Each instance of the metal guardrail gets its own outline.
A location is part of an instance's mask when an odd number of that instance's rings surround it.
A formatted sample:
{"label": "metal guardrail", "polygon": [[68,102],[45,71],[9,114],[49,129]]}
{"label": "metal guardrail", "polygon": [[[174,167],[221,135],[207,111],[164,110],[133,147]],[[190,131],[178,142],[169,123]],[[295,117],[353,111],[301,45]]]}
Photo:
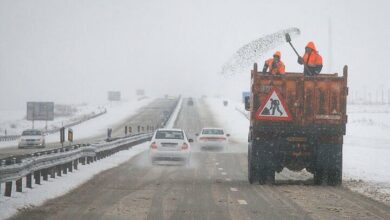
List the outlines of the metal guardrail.
{"label": "metal guardrail", "polygon": [[[22,179],[26,177],[26,188],[32,188],[33,177],[36,185],[41,183],[41,178],[45,181],[47,181],[49,176],[54,179],[56,175],[59,176],[78,169],[78,164],[85,165],[109,156],[115,153],[123,150],[127,150],[131,147],[149,140],[152,137],[153,133],[142,133],[131,136],[128,136],[107,140],[98,143],[90,144],[81,144],[65,147],[37,152],[32,154],[19,155],[10,157],[0,160],[0,185],[5,182],[5,188],[4,195],[10,197],[12,192],[13,181],[15,181],[16,188],[16,192],[22,192]],[[178,99],[170,110],[169,117],[165,118],[162,124],[165,125],[171,118],[175,109],[180,103]]]}
{"label": "metal guardrail", "polygon": [[[74,122],[64,125],[65,128],[71,127],[82,123],[91,119],[93,119],[107,113],[107,112],[106,108],[104,111],[100,112],[99,113],[84,117],[84,118],[78,121]],[[0,142],[5,141],[13,141],[18,139],[22,135],[7,135],[5,136],[0,136]],[[52,129],[44,132],[47,134],[52,134],[60,131],[61,128],[56,128]]]}
{"label": "metal guardrail", "polygon": [[0,136],[0,142],[3,141],[12,141],[17,139],[21,136],[19,135],[8,135],[4,136]]}
{"label": "metal guardrail", "polygon": [[32,179],[33,175],[36,184],[40,184],[42,176],[43,180],[48,180],[48,176],[55,179],[56,173],[58,177],[63,173],[71,172],[75,169],[77,169],[79,163],[85,165],[101,159],[111,155],[122,150],[128,149],[133,146],[149,140],[152,136],[152,132],[145,134],[140,134],[109,142],[105,142],[89,145],[75,145],[71,147],[55,149],[51,151],[46,151],[34,156],[22,159],[4,160],[0,160],[0,183],[5,183],[5,196],[11,196],[13,180],[16,183],[16,192],[22,192],[22,178],[26,178],[26,188],[32,188]]}

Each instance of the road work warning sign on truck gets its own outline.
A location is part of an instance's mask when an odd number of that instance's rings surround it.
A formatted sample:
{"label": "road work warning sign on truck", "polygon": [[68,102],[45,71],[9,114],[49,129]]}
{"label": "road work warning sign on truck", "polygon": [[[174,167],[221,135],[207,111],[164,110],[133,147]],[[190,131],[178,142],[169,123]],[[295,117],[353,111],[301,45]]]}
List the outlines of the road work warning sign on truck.
{"label": "road work warning sign on truck", "polygon": [[283,121],[288,121],[292,120],[291,115],[291,114],[288,109],[285,101],[281,95],[281,94],[276,88],[272,88],[274,89],[271,89],[266,100],[267,100],[264,104],[260,106],[256,113],[256,119],[261,120]]}

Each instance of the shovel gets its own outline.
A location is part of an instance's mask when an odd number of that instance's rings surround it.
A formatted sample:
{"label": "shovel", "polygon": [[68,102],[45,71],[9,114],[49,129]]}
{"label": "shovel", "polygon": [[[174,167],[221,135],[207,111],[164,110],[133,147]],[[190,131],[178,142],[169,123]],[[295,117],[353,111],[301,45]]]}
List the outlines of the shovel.
{"label": "shovel", "polygon": [[[291,42],[291,38],[288,32],[287,34],[286,32],[285,36],[286,40],[290,45],[298,57],[300,57],[300,56],[295,48]],[[313,74],[310,70],[305,63],[303,63],[304,67],[308,72],[309,74],[313,76]]]}

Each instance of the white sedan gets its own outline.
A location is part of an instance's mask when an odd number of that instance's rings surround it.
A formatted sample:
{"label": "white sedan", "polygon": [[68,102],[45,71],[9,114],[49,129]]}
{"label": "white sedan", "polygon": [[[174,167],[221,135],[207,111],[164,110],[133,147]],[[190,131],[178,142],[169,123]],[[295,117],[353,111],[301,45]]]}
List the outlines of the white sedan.
{"label": "white sedan", "polygon": [[35,129],[29,129],[23,131],[19,141],[18,148],[38,147],[42,147],[41,148],[45,147],[45,137],[42,131]]}
{"label": "white sedan", "polygon": [[228,142],[228,137],[230,136],[229,134],[225,134],[224,130],[221,128],[203,128],[200,134],[196,134],[198,137],[198,141],[200,148],[219,148],[223,149],[226,145]]}
{"label": "white sedan", "polygon": [[188,163],[191,154],[190,149],[190,142],[194,142],[192,139],[188,139],[184,131],[180,129],[157,129],[152,138],[149,152],[152,163],[160,160],[179,161],[183,161]]}

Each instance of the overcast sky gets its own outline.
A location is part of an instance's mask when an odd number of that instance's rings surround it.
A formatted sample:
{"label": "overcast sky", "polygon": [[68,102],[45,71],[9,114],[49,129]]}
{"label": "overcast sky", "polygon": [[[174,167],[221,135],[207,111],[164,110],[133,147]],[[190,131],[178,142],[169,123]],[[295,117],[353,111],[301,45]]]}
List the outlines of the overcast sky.
{"label": "overcast sky", "polygon": [[[287,0],[271,1],[249,0],[191,0],[141,0],[137,1],[123,0],[104,1],[98,0],[69,0],[65,1],[43,0],[0,0],[0,108],[10,108],[25,107],[25,101],[51,101],[71,103],[86,101],[99,102],[106,100],[108,90],[121,90],[124,97],[132,98],[137,88],[144,88],[149,95],[182,94],[189,96],[212,95],[217,93],[233,97],[240,97],[240,92],[249,88],[249,69],[228,78],[220,76],[221,69],[237,49],[254,39],[290,27],[298,27],[301,31],[301,36],[295,39],[293,43],[302,54],[307,41],[313,40],[324,59],[324,71],[341,72],[343,65],[348,64],[350,68],[349,86],[353,89],[384,87],[389,88],[390,76],[387,65],[390,54],[390,26],[389,1],[309,1],[303,0],[291,1]],[[275,48],[282,51],[282,59],[286,62],[286,71],[301,71],[302,67],[296,63],[296,57],[289,45],[285,44]],[[329,20],[332,27],[332,57],[329,56]],[[332,67],[329,71],[329,58],[332,58]],[[268,57],[258,58],[261,64]],[[271,56],[273,50],[266,55]]]}

